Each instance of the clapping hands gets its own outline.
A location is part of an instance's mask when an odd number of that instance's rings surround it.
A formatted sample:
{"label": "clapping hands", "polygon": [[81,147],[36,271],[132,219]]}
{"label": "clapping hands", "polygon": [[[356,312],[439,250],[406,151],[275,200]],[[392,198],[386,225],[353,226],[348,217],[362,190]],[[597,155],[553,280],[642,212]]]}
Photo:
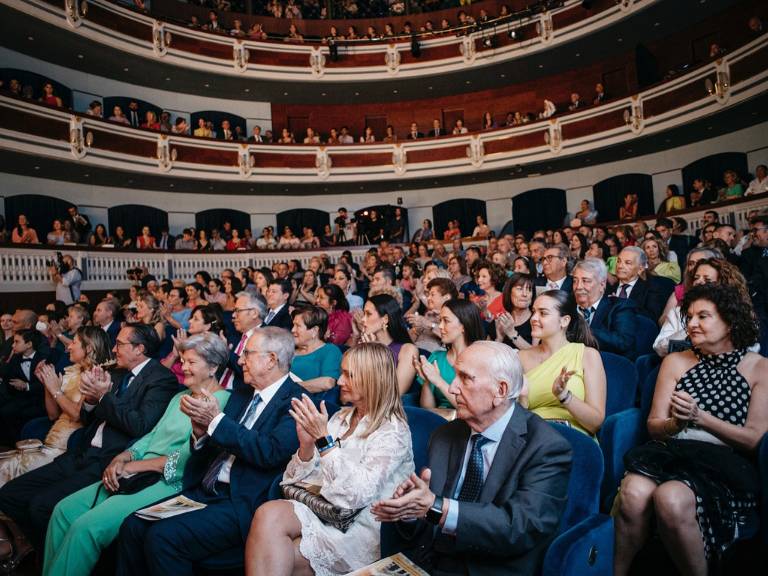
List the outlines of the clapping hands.
{"label": "clapping hands", "polygon": [[434,503],[436,497],[429,487],[432,471],[425,467],[420,476],[414,473],[396,488],[392,498],[375,503],[371,506],[371,511],[377,521],[382,522],[393,522],[403,520],[412,520],[424,517],[429,509]]}
{"label": "clapping hands", "polygon": [[94,368],[82,373],[80,380],[80,391],[84,398],[84,401],[89,404],[94,404],[98,403],[100,399],[112,389],[112,383],[111,376],[99,366],[95,366]]}

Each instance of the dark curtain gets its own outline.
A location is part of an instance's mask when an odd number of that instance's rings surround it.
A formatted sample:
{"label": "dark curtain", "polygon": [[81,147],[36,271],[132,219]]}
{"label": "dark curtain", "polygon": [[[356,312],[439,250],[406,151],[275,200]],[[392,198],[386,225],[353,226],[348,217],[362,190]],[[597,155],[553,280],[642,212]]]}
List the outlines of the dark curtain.
{"label": "dark curtain", "polygon": [[4,88],[7,89],[11,79],[15,79],[19,81],[22,87],[28,86],[32,88],[32,98],[36,100],[42,97],[43,93],[43,86],[46,82],[50,82],[54,89],[54,94],[61,98],[63,107],[68,108],[72,108],[72,90],[68,87],[56,81],[42,75],[37,74],[33,72],[11,68],[0,68],[0,79],[2,79]]}
{"label": "dark curtain", "polygon": [[230,209],[212,209],[200,212],[195,215],[195,225],[198,230],[203,229],[210,233],[213,228],[221,229],[224,222],[227,221],[231,223],[233,228],[241,232],[246,228],[251,228],[250,218],[249,214],[238,210]]}
{"label": "dark curtain", "polygon": [[114,234],[115,228],[119,225],[123,227],[128,237],[135,238],[140,234],[143,226],[150,226],[150,231],[152,236],[159,237],[161,230],[168,228],[168,216],[167,212],[153,207],[138,205],[122,205],[109,208],[108,213],[108,218],[110,225],[110,233]]}
{"label": "dark curtain", "polygon": [[481,215],[487,224],[486,202],[482,200],[465,198],[463,199],[455,199],[442,202],[433,206],[433,226],[436,237],[442,239],[444,233],[448,227],[448,221],[453,220],[458,220],[462,236],[470,236],[476,225],[476,216]]}
{"label": "dark curtain", "polygon": [[598,221],[603,222],[615,221],[619,219],[619,211],[624,202],[624,197],[629,191],[638,195],[638,216],[641,217],[655,214],[652,177],[646,174],[624,174],[609,178],[598,183],[593,186],[594,206],[598,213]]}
{"label": "dark curtain", "polygon": [[684,192],[688,200],[693,182],[698,177],[711,182],[713,191],[724,187],[723,175],[725,171],[730,169],[735,171],[741,179],[748,182],[751,178],[748,172],[747,157],[745,153],[729,152],[724,152],[700,159],[682,168]]}
{"label": "dark curtain", "polygon": [[515,233],[521,232],[530,237],[536,230],[545,229],[561,229],[567,211],[566,194],[565,190],[550,188],[541,188],[525,192],[512,198],[512,206],[513,220]]}
{"label": "dark curtain", "polygon": [[135,101],[138,105],[138,113],[141,125],[145,122],[145,116],[147,111],[151,111],[155,113],[157,119],[159,120],[162,108],[154,104],[139,99],[120,96],[103,97],[103,115],[106,120],[113,115],[113,110],[114,106],[119,106],[126,117],[129,117],[129,106],[130,102]]}
{"label": "dark curtain", "polygon": [[45,243],[47,233],[51,231],[53,219],[63,219],[68,217],[68,208],[75,205],[67,201],[57,198],[41,195],[18,195],[5,197],[5,214],[7,230],[11,230],[16,223],[19,215],[24,214],[27,218],[31,227],[35,229],[41,242]]}
{"label": "dark curtain", "polygon": [[405,224],[404,240],[409,240],[408,215],[408,210],[402,206],[384,205],[373,205],[353,212],[357,222],[368,223],[368,215],[371,210],[376,210],[379,219],[383,221],[388,235],[391,231],[390,224],[395,220],[395,209],[401,208],[401,216]]}
{"label": "dark curtain", "polygon": [[284,211],[277,214],[276,219],[277,223],[276,236],[280,236],[285,226],[290,226],[294,234],[300,238],[304,227],[311,227],[316,236],[321,236],[325,225],[330,223],[330,218],[329,213],[321,210],[304,208],[303,210],[298,208]]}
{"label": "dark curtain", "polygon": [[230,121],[231,130],[234,132],[236,126],[240,126],[244,137],[248,136],[245,119],[239,116],[230,113],[218,111],[200,111],[190,114],[191,132],[198,128],[198,121],[201,117],[213,123],[213,130],[216,134],[217,139],[222,137],[221,122],[226,119]]}

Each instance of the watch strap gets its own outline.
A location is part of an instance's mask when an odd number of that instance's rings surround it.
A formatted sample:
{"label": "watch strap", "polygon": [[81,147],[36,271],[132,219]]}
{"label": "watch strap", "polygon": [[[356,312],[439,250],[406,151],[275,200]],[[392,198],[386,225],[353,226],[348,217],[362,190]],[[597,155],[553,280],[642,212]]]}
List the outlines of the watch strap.
{"label": "watch strap", "polygon": [[425,517],[426,521],[434,525],[438,525],[442,517],[443,511],[443,497],[437,495],[433,504],[428,510]]}

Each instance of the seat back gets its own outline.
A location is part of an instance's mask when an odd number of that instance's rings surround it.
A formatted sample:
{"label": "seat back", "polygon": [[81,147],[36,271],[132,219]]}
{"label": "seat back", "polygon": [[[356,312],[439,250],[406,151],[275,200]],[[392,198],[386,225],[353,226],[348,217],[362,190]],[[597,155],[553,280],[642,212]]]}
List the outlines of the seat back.
{"label": "seat back", "polygon": [[623,457],[628,451],[641,443],[644,438],[645,422],[642,417],[640,409],[633,407],[616,414],[609,415],[603,423],[598,434],[599,445],[604,457],[604,476],[601,488],[601,503],[603,511],[609,511],[619,485],[623,477],[625,470]]}
{"label": "seat back", "polygon": [[564,425],[552,422],[550,424],[570,443],[573,451],[572,466],[568,488],[568,498],[565,510],[561,519],[559,532],[564,532],[585,518],[599,511],[600,489],[604,471],[604,465],[603,456],[597,443],[584,433]]}
{"label": "seat back", "polygon": [[762,486],[760,516],[760,532],[762,541],[764,545],[768,545],[768,432],[763,437],[758,448],[758,467],[760,482],[760,486]]}
{"label": "seat back", "polygon": [[607,384],[606,406],[605,413],[606,417],[634,406],[638,383],[638,375],[634,364],[626,358],[613,353],[601,352],[600,354],[606,374]]}
{"label": "seat back", "polygon": [[659,327],[654,321],[647,317],[640,314],[636,314],[635,349],[635,357],[653,353],[653,344],[659,332]]}

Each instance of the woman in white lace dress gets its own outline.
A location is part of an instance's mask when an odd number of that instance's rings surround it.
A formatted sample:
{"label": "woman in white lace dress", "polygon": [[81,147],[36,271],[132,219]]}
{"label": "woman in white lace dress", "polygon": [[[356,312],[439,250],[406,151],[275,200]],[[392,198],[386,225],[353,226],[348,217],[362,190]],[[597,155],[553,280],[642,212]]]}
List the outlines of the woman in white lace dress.
{"label": "woman in white lace dress", "polygon": [[338,381],[342,403],[352,405],[343,408],[329,420],[323,403],[319,412],[306,395],[302,401],[294,400],[292,414],[296,421],[300,447],[290,462],[283,477],[282,486],[299,482],[320,486],[320,495],[338,508],[362,510],[346,532],[324,523],[304,504],[291,500],[272,501],[261,506],[254,516],[246,546],[246,571],[248,575],[267,574],[271,576],[301,574],[332,575],[350,572],[378,560],[380,556],[380,525],[371,514],[370,505],[389,494],[414,471],[410,432],[400,400],[393,356],[387,347],[376,343],[363,343],[347,351],[342,360],[340,377]]}

